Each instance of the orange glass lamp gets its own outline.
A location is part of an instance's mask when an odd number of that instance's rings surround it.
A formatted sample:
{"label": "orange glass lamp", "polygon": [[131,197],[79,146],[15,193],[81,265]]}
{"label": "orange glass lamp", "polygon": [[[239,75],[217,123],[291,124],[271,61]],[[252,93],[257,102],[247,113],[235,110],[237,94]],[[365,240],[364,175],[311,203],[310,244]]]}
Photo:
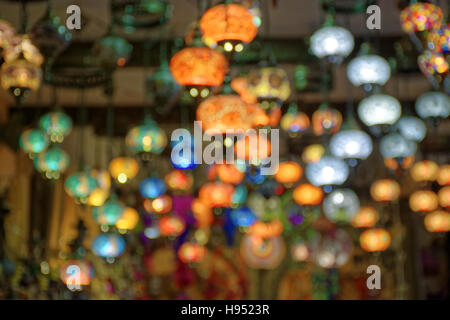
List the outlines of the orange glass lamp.
{"label": "orange glass lamp", "polygon": [[205,204],[211,207],[227,207],[231,206],[231,199],[235,189],[232,185],[220,182],[211,182],[202,186],[199,191],[199,199]]}
{"label": "orange glass lamp", "polygon": [[123,212],[122,216],[116,223],[116,227],[120,230],[133,230],[136,226],[139,221],[139,215],[137,211],[133,208],[127,206]]}
{"label": "orange glass lamp", "polygon": [[145,199],[143,203],[143,206],[146,211],[146,212],[150,213],[163,214],[170,212],[172,209],[172,200],[170,196],[166,194],[164,194],[152,199]]}
{"label": "orange glass lamp", "polygon": [[318,205],[323,201],[324,195],[322,188],[315,186],[311,184],[307,183],[308,184],[300,184],[294,189],[293,196],[294,201],[298,204],[301,205],[313,206]]}
{"label": "orange glass lamp", "polygon": [[291,104],[287,112],[282,116],[280,124],[281,128],[286,131],[293,135],[306,131],[310,126],[310,121],[308,116],[304,113],[298,111],[298,106],[295,104]]}
{"label": "orange glass lamp", "polygon": [[450,164],[445,164],[447,165],[442,165],[439,169],[437,177],[437,182],[442,186],[446,186],[450,185]]}
{"label": "orange glass lamp", "polygon": [[232,79],[231,84],[230,84],[232,89],[237,93],[238,93],[243,101],[248,104],[255,104],[258,102],[256,97],[249,91],[248,86],[248,79],[245,77],[237,77]]}
{"label": "orange glass lamp", "polygon": [[93,269],[90,263],[80,260],[71,260],[64,263],[60,268],[60,278],[63,283],[72,291],[81,290],[81,286],[88,286],[91,282],[93,274]]}
{"label": "orange glass lamp", "polygon": [[180,235],[184,232],[185,228],[186,227],[184,221],[179,217],[174,215],[170,215],[168,216],[164,216],[159,219],[158,224],[159,230],[161,235],[166,236],[172,237],[176,237]]}
{"label": "orange glass lamp", "polygon": [[276,219],[268,222],[259,221],[255,222],[250,228],[249,233],[250,234],[263,239],[271,238],[275,237],[280,236],[283,231],[283,225],[280,220]]}
{"label": "orange glass lamp", "polygon": [[342,114],[337,110],[329,107],[325,105],[321,105],[319,109],[314,112],[312,116],[312,123],[313,131],[315,135],[322,135],[326,133],[334,134],[338,132],[341,126],[342,122]]}
{"label": "orange glass lamp", "polygon": [[361,207],[359,211],[355,214],[351,223],[353,227],[358,228],[370,228],[374,226],[377,221],[379,217],[377,212],[373,207],[369,206],[364,206],[366,207]]}
{"label": "orange glass lamp", "polygon": [[112,160],[109,165],[109,170],[112,177],[122,184],[126,183],[129,179],[133,179],[137,175],[139,168],[138,162],[135,159],[127,157],[117,157]]}
{"label": "orange glass lamp", "polygon": [[422,161],[418,162],[412,167],[410,172],[413,179],[414,180],[418,182],[429,181],[435,181],[437,177],[439,168],[437,164],[435,162],[427,160]]}
{"label": "orange glass lamp", "polygon": [[217,167],[217,175],[220,180],[225,183],[236,185],[237,185],[242,182],[245,176],[245,169],[244,171],[240,170],[233,164],[218,164]]}
{"label": "orange glass lamp", "polygon": [[377,181],[372,184],[370,189],[370,193],[373,199],[378,202],[389,202],[394,201],[398,199],[401,191],[400,186],[395,180],[389,179],[382,179]]}
{"label": "orange glass lamp", "polygon": [[390,233],[386,230],[381,228],[377,228],[375,229],[369,229],[363,232],[360,236],[360,244],[363,249],[368,252],[376,252],[385,251],[389,246],[391,242],[391,237]]}
{"label": "orange glass lamp", "polygon": [[424,223],[426,230],[433,233],[442,232],[449,232],[450,230],[450,213],[446,211],[442,210],[438,210],[427,214],[424,219]]}
{"label": "orange glass lamp", "polygon": [[446,187],[441,188],[438,193],[439,203],[441,207],[446,209],[450,208],[450,186],[446,186]]}
{"label": "orange glass lamp", "polygon": [[429,212],[437,209],[439,201],[438,202],[438,197],[433,191],[427,190],[420,190],[415,192],[410,196],[409,200],[409,204],[412,211],[417,212]]}
{"label": "orange glass lamp", "polygon": [[314,162],[318,162],[324,154],[325,153],[325,149],[323,145],[319,144],[313,144],[308,146],[303,150],[302,157],[303,162],[308,163]]}
{"label": "orange glass lamp", "polygon": [[192,211],[193,215],[197,222],[197,227],[201,229],[201,228],[205,228],[210,226],[213,222],[214,218],[212,211],[212,208],[207,204],[206,204],[199,199],[194,199],[191,206]]}
{"label": "orange glass lamp", "polygon": [[169,189],[175,191],[189,191],[193,184],[193,176],[183,170],[172,170],[172,171],[168,173],[165,177],[165,181]]}
{"label": "orange glass lamp", "polygon": [[200,262],[205,259],[206,253],[207,251],[205,246],[196,243],[190,242],[186,242],[182,244],[178,250],[178,256],[182,262],[187,263],[193,263]]}
{"label": "orange glass lamp", "polygon": [[275,175],[275,180],[280,183],[287,185],[291,185],[298,181],[302,177],[303,171],[302,167],[297,162],[291,161],[287,161],[285,162],[281,162],[279,165],[278,170]]}
{"label": "orange glass lamp", "polygon": [[393,171],[395,171],[399,169],[401,169],[405,170],[410,168],[414,163],[415,157],[413,156],[409,157],[407,157],[403,158],[403,160],[400,165],[399,163],[396,159],[392,158],[388,158],[384,159],[384,163],[387,168]]}
{"label": "orange glass lamp", "polygon": [[269,157],[271,153],[271,142],[264,137],[257,134],[252,135],[246,135],[238,140],[235,145],[235,153],[239,159],[249,160],[250,162],[258,164],[260,160]]}
{"label": "orange glass lamp", "polygon": [[258,28],[254,23],[254,18],[251,12],[242,5],[234,3],[228,4],[220,4],[211,8],[204,13],[200,21],[200,26],[203,36],[203,40],[208,46],[213,47],[218,46],[222,47],[225,52],[240,52],[244,49],[244,45],[247,44],[253,40],[257,34]]}
{"label": "orange glass lamp", "polygon": [[198,107],[196,113],[198,121],[202,121],[202,129],[210,134],[222,134],[228,132],[244,132],[253,127],[253,112],[256,108],[247,104],[237,95],[227,94],[210,97],[202,102]]}
{"label": "orange glass lamp", "polygon": [[176,53],[172,58],[170,62],[170,70],[177,83],[188,88],[189,92],[192,97],[198,97],[205,98],[210,95],[212,87],[220,86],[223,83],[225,76],[228,71],[228,63],[224,55],[217,51],[206,47],[187,47]]}

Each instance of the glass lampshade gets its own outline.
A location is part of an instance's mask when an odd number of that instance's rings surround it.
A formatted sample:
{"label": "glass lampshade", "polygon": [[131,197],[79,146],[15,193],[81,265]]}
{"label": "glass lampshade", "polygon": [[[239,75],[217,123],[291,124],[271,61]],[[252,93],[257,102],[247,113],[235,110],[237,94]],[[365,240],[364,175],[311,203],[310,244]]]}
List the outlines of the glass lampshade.
{"label": "glass lampshade", "polygon": [[409,157],[415,154],[417,149],[417,144],[413,141],[408,140],[401,135],[396,133],[390,133],[382,138],[380,142],[380,150],[383,158],[402,158]]}
{"label": "glass lampshade", "polygon": [[416,101],[415,108],[417,113],[420,117],[424,119],[431,118],[447,118],[450,113],[450,100],[449,96],[444,93],[440,92],[428,92],[421,95]]}
{"label": "glass lampshade", "polygon": [[114,233],[104,233],[99,235],[93,240],[91,244],[91,248],[94,254],[100,257],[105,258],[113,258],[117,257],[121,255],[125,249],[126,243],[122,236]]}
{"label": "glass lampshade", "polygon": [[60,176],[60,174],[66,171],[70,163],[70,158],[68,154],[63,150],[56,146],[54,146],[39,154],[34,160],[34,164],[37,170],[45,174],[46,178],[51,179],[58,179]]}
{"label": "glass lampshade", "polygon": [[330,221],[335,222],[351,222],[354,216],[360,208],[360,202],[355,192],[350,189],[339,189],[332,192],[324,198],[323,204],[323,208],[326,216]]}
{"label": "glass lampshade", "polygon": [[395,125],[395,127],[403,137],[407,138],[406,139],[418,142],[422,141],[425,138],[427,130],[425,123],[420,119],[416,117],[412,116],[402,116]]}
{"label": "glass lampshade", "polygon": [[64,139],[70,132],[72,128],[72,121],[70,117],[66,114],[59,111],[50,112],[43,115],[39,120],[39,127],[46,132],[52,142],[57,142],[61,143]]}
{"label": "glass lampshade", "polygon": [[348,177],[349,173],[349,169],[346,163],[342,160],[338,158],[330,156],[324,156],[317,162],[313,162],[308,164],[306,168],[306,175],[308,179],[312,184],[317,186],[334,185],[340,185],[346,181]]}
{"label": "glass lampshade", "polygon": [[383,57],[376,55],[363,55],[357,57],[350,61],[347,68],[347,76],[350,81],[353,85],[358,86],[372,84],[383,86],[389,79],[391,75],[391,72],[389,64]]}
{"label": "glass lampshade", "polygon": [[371,153],[373,148],[372,143],[370,136],[363,131],[359,130],[343,130],[334,135],[331,139],[330,144],[330,150],[333,155],[339,158],[346,159],[359,159],[363,160],[367,158]]}
{"label": "glass lampshade", "polygon": [[313,54],[319,58],[334,56],[338,57],[343,58],[347,57],[352,51],[354,47],[354,40],[353,35],[346,29],[341,27],[333,26],[328,27],[324,27],[318,30],[312,35],[311,40],[311,47]]}
{"label": "glass lampshade", "polygon": [[368,126],[383,125],[390,125],[395,123],[399,118],[401,114],[401,106],[399,101],[393,97],[388,95],[382,94],[375,94],[366,98],[361,101],[358,107],[358,113],[359,117],[364,124]]}

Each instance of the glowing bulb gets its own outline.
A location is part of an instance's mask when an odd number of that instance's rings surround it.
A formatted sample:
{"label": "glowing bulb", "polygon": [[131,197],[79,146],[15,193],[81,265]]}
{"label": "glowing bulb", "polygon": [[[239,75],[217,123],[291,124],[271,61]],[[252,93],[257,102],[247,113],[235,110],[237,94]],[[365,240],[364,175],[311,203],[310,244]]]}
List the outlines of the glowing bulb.
{"label": "glowing bulb", "polygon": [[123,183],[122,184],[126,183],[127,179],[128,179],[126,175],[127,174],[122,173],[120,174],[119,174],[117,179],[119,183]]}

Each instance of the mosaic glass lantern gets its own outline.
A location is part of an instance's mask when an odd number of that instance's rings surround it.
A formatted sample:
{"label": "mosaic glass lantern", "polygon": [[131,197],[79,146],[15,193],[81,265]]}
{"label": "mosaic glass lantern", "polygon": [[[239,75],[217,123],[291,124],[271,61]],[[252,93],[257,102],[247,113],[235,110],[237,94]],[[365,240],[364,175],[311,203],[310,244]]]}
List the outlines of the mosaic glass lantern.
{"label": "mosaic glass lantern", "polygon": [[139,215],[136,209],[130,207],[126,207],[123,212],[121,218],[117,220],[115,226],[120,230],[132,230],[135,228],[139,221]]}
{"label": "mosaic glass lantern", "polygon": [[427,190],[419,190],[411,194],[409,198],[409,205],[412,211],[417,212],[429,212],[437,209],[439,202],[438,197],[433,191]]}
{"label": "mosaic glass lantern", "polygon": [[286,162],[281,162],[279,165],[278,170],[275,174],[275,180],[280,183],[285,184],[291,185],[296,182],[301,178],[303,174],[303,170],[301,166],[297,162],[291,161],[284,161]]}
{"label": "mosaic glass lantern", "polygon": [[228,132],[244,132],[253,127],[253,112],[255,108],[254,106],[245,104],[243,100],[238,95],[226,94],[210,97],[202,102],[201,102],[196,111],[197,121],[202,121],[202,129],[210,134],[224,133]]}
{"label": "mosaic glass lantern", "polygon": [[440,29],[438,30],[434,30],[430,32],[427,39],[428,43],[428,48],[433,51],[441,53],[446,54],[450,53],[450,23],[447,24]]}
{"label": "mosaic glass lantern", "polygon": [[200,20],[200,26],[203,36],[203,41],[209,46],[214,48],[217,44],[227,52],[240,52],[244,49],[244,44],[247,44],[253,40],[258,32],[258,28],[255,24],[253,15],[248,9],[241,5],[236,3],[232,3],[228,4],[219,4],[209,9],[205,12]]}
{"label": "mosaic glass lantern", "polygon": [[171,160],[172,166],[176,169],[184,170],[195,169],[197,166],[195,154],[195,141],[193,136],[189,132],[189,138],[185,138],[185,136],[180,136],[181,139],[171,141],[171,149],[172,147]]}
{"label": "mosaic glass lantern", "polygon": [[200,188],[199,193],[199,199],[204,203],[212,207],[229,207],[231,204],[231,199],[233,194],[235,190],[233,186],[229,184],[218,182],[212,182],[204,185]]}
{"label": "mosaic glass lantern", "polygon": [[91,282],[91,280],[94,274],[94,270],[91,264],[82,260],[69,260],[64,263],[59,269],[59,273],[61,281],[72,291],[81,290],[81,288],[76,286],[88,286]]}
{"label": "mosaic glass lantern", "polygon": [[308,164],[306,170],[306,175],[308,179],[312,184],[316,186],[339,185],[343,184],[347,180],[349,173],[349,169],[346,163],[342,160],[338,158],[330,156],[324,156],[317,162],[313,162]]}
{"label": "mosaic glass lantern", "polygon": [[153,120],[149,119],[145,119],[144,124],[134,127],[128,131],[127,136],[126,134],[125,142],[129,150],[133,153],[138,153],[149,152],[157,154],[161,154],[167,144],[167,137],[164,131],[160,128],[157,125]]}
{"label": "mosaic glass lantern", "polygon": [[365,206],[360,208],[358,212],[354,215],[351,225],[356,228],[369,228],[373,227],[376,223],[379,217],[377,212],[374,207],[369,206]]}
{"label": "mosaic glass lantern", "polygon": [[231,210],[230,215],[231,220],[235,226],[240,227],[249,227],[255,223],[257,219],[255,215],[251,209],[245,206],[235,209]]}
{"label": "mosaic glass lantern", "polygon": [[141,181],[139,185],[139,191],[141,195],[145,198],[155,198],[163,194],[167,191],[167,188],[165,183],[162,179],[156,178],[146,178]]}
{"label": "mosaic glass lantern", "polygon": [[255,240],[260,239],[268,239],[280,236],[282,234],[283,230],[283,225],[280,220],[274,220],[265,222],[261,221],[257,221],[253,223],[248,233],[248,234],[253,235]]}
{"label": "mosaic glass lantern", "polygon": [[360,203],[358,198],[354,191],[350,189],[339,189],[332,192],[324,198],[323,205],[324,212],[326,216],[329,220],[333,222],[344,223],[352,221],[353,218],[360,208]]}
{"label": "mosaic glass lantern", "polygon": [[389,179],[383,179],[375,181],[372,185],[370,189],[370,193],[373,199],[378,202],[390,202],[398,199],[401,191],[400,186],[395,180]]}
{"label": "mosaic glass lantern", "polygon": [[319,144],[313,144],[306,147],[305,148],[302,154],[302,158],[303,162],[308,163],[314,162],[318,162],[325,153],[325,149],[323,145]]}
{"label": "mosaic glass lantern", "polygon": [[337,109],[331,108],[326,105],[322,105],[312,114],[312,121],[313,131],[315,135],[322,135],[326,133],[333,134],[338,132],[341,126],[342,122],[342,115]]}
{"label": "mosaic glass lantern", "polygon": [[109,197],[110,194],[111,180],[109,172],[106,170],[92,170],[91,173],[92,177],[97,181],[97,186],[88,197],[87,203],[92,206],[102,206]]}
{"label": "mosaic glass lantern", "polygon": [[248,86],[248,81],[247,77],[236,77],[231,80],[230,87],[237,93],[238,93],[241,98],[245,103],[250,104],[255,104],[258,102],[256,97],[249,91]]}
{"label": "mosaic glass lantern", "polygon": [[414,181],[420,182],[427,181],[434,181],[437,179],[439,167],[435,162],[427,160],[423,160],[414,164],[410,171],[411,177],[412,177]]}
{"label": "mosaic glass lantern", "polygon": [[241,183],[245,176],[245,171],[246,169],[245,164],[243,167],[238,165],[232,164],[228,164],[224,163],[226,164],[218,164],[217,167],[217,173],[218,177],[222,182],[230,184],[237,185]]}
{"label": "mosaic glass lantern", "polygon": [[341,229],[336,229],[323,235],[316,233],[311,240],[310,243],[311,256],[317,265],[324,268],[338,268],[345,264],[350,257],[353,250],[353,245],[351,239],[345,231]]}
{"label": "mosaic glass lantern", "polygon": [[440,189],[438,193],[439,203],[441,207],[446,209],[450,208],[450,187],[448,186]]}
{"label": "mosaic glass lantern", "polygon": [[421,118],[425,119],[432,118],[430,119],[442,118],[444,119],[448,117],[450,113],[450,98],[444,93],[435,91],[437,92],[428,92],[421,95],[416,101],[415,108],[417,113]]}
{"label": "mosaic glass lantern", "polygon": [[45,174],[45,177],[49,179],[58,179],[61,173],[65,172],[69,166],[70,162],[70,158],[68,154],[63,150],[57,146],[53,146],[39,154],[37,156],[34,160],[34,164],[37,170]]}
{"label": "mosaic glass lantern", "polygon": [[92,240],[91,248],[94,254],[99,257],[108,259],[115,258],[121,255],[125,249],[126,243],[122,236],[114,233],[103,233],[95,237],[93,241]]}
{"label": "mosaic glass lantern", "polygon": [[95,221],[100,225],[115,225],[118,220],[121,219],[125,210],[125,206],[116,199],[115,198],[111,198],[105,202],[102,206],[96,207],[93,208],[93,216]]}
{"label": "mosaic glass lantern", "polygon": [[399,101],[393,97],[388,95],[382,94],[375,94],[363,99],[360,103],[358,107],[358,113],[359,117],[364,124],[368,126],[385,125],[391,125],[395,123],[399,118],[401,114],[401,106]]}
{"label": "mosaic glass lantern", "polygon": [[282,261],[285,255],[286,247],[282,237],[274,237],[262,240],[250,235],[245,235],[241,242],[240,249],[241,255],[247,265],[252,268],[257,269],[275,269]]}
{"label": "mosaic glass lantern", "polygon": [[104,37],[94,44],[93,51],[95,57],[100,65],[109,68],[123,67],[127,63],[130,58],[131,54],[133,50],[133,46],[125,39],[117,35],[110,33]]}
{"label": "mosaic glass lantern", "polygon": [[189,191],[193,184],[193,179],[192,175],[189,174],[182,170],[173,170],[167,174],[164,179],[167,186],[170,190],[177,191]]}
{"label": "mosaic glass lantern", "polygon": [[161,235],[166,236],[173,237],[177,237],[181,235],[184,231],[186,227],[184,222],[180,217],[173,215],[168,215],[170,216],[165,216],[161,217],[158,221],[158,225]]}
{"label": "mosaic glass lantern", "polygon": [[310,121],[307,115],[302,112],[298,112],[298,107],[294,104],[289,107],[288,111],[282,116],[280,124],[281,128],[284,130],[294,134],[299,133],[305,132],[310,126]]}
{"label": "mosaic glass lantern", "polygon": [[206,255],[207,251],[206,247],[197,243],[189,242],[184,242],[178,249],[178,256],[182,262],[187,263],[197,263],[203,261]]}
{"label": "mosaic glass lantern", "polygon": [[439,169],[437,179],[438,184],[442,186],[445,186],[450,185],[450,165],[448,164],[444,165],[442,165]]}
{"label": "mosaic glass lantern", "polygon": [[33,155],[40,153],[45,150],[49,146],[49,142],[48,138],[42,130],[38,129],[28,129],[23,131],[21,135],[19,140],[19,144],[22,150],[32,156]]}
{"label": "mosaic glass lantern", "polygon": [[437,6],[433,4],[429,3],[415,3],[408,6],[401,11],[400,18],[401,24],[403,31],[409,34],[426,31],[435,30],[439,29],[441,27],[443,16],[442,10]]}
{"label": "mosaic glass lantern", "polygon": [[424,223],[426,230],[433,233],[444,232],[449,232],[450,230],[450,213],[446,211],[442,210],[438,210],[427,214],[424,219]]}
{"label": "mosaic glass lantern", "polygon": [[425,76],[432,76],[441,74],[442,75],[446,73],[449,69],[449,65],[445,58],[445,56],[440,53],[433,52],[426,49],[423,54],[419,55],[417,60],[419,68]]}
{"label": "mosaic glass lantern", "polygon": [[39,120],[39,126],[49,137],[52,142],[56,142],[61,143],[64,139],[70,132],[72,128],[72,121],[70,117],[66,114],[59,111],[50,112],[43,115]]}
{"label": "mosaic glass lantern", "polygon": [[403,158],[413,156],[416,152],[417,148],[417,144],[415,142],[408,140],[401,135],[396,133],[390,133],[382,138],[380,142],[380,152],[384,158]]}
{"label": "mosaic glass lantern", "polygon": [[111,160],[109,166],[109,170],[112,177],[122,184],[127,182],[129,179],[133,179],[137,175],[139,168],[138,162],[135,159],[127,157],[118,157]]}
{"label": "mosaic glass lantern", "polygon": [[361,130],[344,130],[337,133],[331,138],[330,143],[330,148],[331,154],[338,158],[347,159],[358,159],[365,160],[371,153],[373,148],[372,143],[370,136]]}
{"label": "mosaic glass lantern", "polygon": [[165,194],[163,194],[158,196],[153,199],[145,199],[143,203],[144,209],[149,213],[164,214],[170,212],[172,209],[172,199],[169,195]]}
{"label": "mosaic glass lantern", "polygon": [[351,83],[355,86],[376,85],[383,86],[389,79],[391,75],[391,72],[389,64],[383,57],[376,55],[363,55],[355,58],[351,60],[347,67],[347,76]]}
{"label": "mosaic glass lantern", "polygon": [[67,193],[72,197],[78,199],[82,202],[85,202],[90,195],[98,186],[96,179],[88,172],[84,171],[78,171],[68,176],[65,181],[64,186]]}
{"label": "mosaic glass lantern", "polygon": [[352,34],[346,29],[341,27],[335,26],[328,26],[320,29],[315,32],[312,36],[310,40],[311,49],[314,55],[319,58],[336,58],[338,62],[349,55],[353,51],[354,45],[354,39]]}
{"label": "mosaic glass lantern", "polygon": [[6,63],[11,63],[15,61],[19,61],[23,59],[22,58],[29,62],[33,65],[39,67],[43,64],[44,58],[37,47],[35,46],[27,35],[20,35],[13,38],[8,47],[4,49],[3,55]]}
{"label": "mosaic glass lantern", "polygon": [[35,91],[39,88],[42,78],[42,73],[41,69],[37,66],[29,62],[24,59],[19,59],[13,61],[9,63],[5,62],[2,64],[1,71],[1,85],[5,90],[12,89],[15,96],[19,96],[22,90],[30,90]]}
{"label": "mosaic glass lantern", "polygon": [[300,184],[294,189],[293,196],[294,201],[298,204],[304,206],[313,206],[318,205],[322,202],[324,195],[323,190],[319,187],[317,187],[311,184]]}
{"label": "mosaic glass lantern", "polygon": [[6,20],[0,19],[0,48],[4,49],[5,48],[10,44],[15,35],[15,30],[13,26],[7,21]]}
{"label": "mosaic glass lantern", "polygon": [[212,212],[212,208],[210,206],[199,199],[194,199],[191,206],[192,212],[194,217],[196,221],[196,226],[199,228],[204,228],[209,226],[213,223],[214,219],[214,216]]}
{"label": "mosaic glass lantern", "polygon": [[211,87],[215,87],[220,85],[223,83],[225,76],[228,71],[228,63],[224,55],[217,51],[216,50],[204,47],[188,47],[178,52],[171,58],[170,65],[170,70],[177,83],[188,88],[191,96],[196,97],[200,95],[202,98],[206,98],[210,93]]}
{"label": "mosaic glass lantern", "polygon": [[420,142],[425,138],[427,130],[425,123],[420,119],[416,117],[412,116],[402,116],[395,125],[395,129],[397,129],[402,136],[409,140]]}
{"label": "mosaic glass lantern", "polygon": [[385,251],[389,246],[391,242],[391,237],[390,233],[386,230],[381,228],[377,228],[375,229],[369,229],[361,233],[360,238],[360,244],[363,249],[368,252],[376,252]]}
{"label": "mosaic glass lantern", "polygon": [[265,159],[270,156],[271,152],[271,142],[262,135],[256,134],[251,134],[244,136],[237,141],[235,145],[235,152],[238,159],[248,160],[253,163],[258,163],[261,159]]}
{"label": "mosaic glass lantern", "polygon": [[256,97],[263,109],[270,110],[281,105],[285,101],[288,99],[291,93],[290,81],[285,70],[280,67],[275,67],[270,66],[257,69],[253,69],[249,72],[247,77],[248,81],[248,89],[252,95]]}

